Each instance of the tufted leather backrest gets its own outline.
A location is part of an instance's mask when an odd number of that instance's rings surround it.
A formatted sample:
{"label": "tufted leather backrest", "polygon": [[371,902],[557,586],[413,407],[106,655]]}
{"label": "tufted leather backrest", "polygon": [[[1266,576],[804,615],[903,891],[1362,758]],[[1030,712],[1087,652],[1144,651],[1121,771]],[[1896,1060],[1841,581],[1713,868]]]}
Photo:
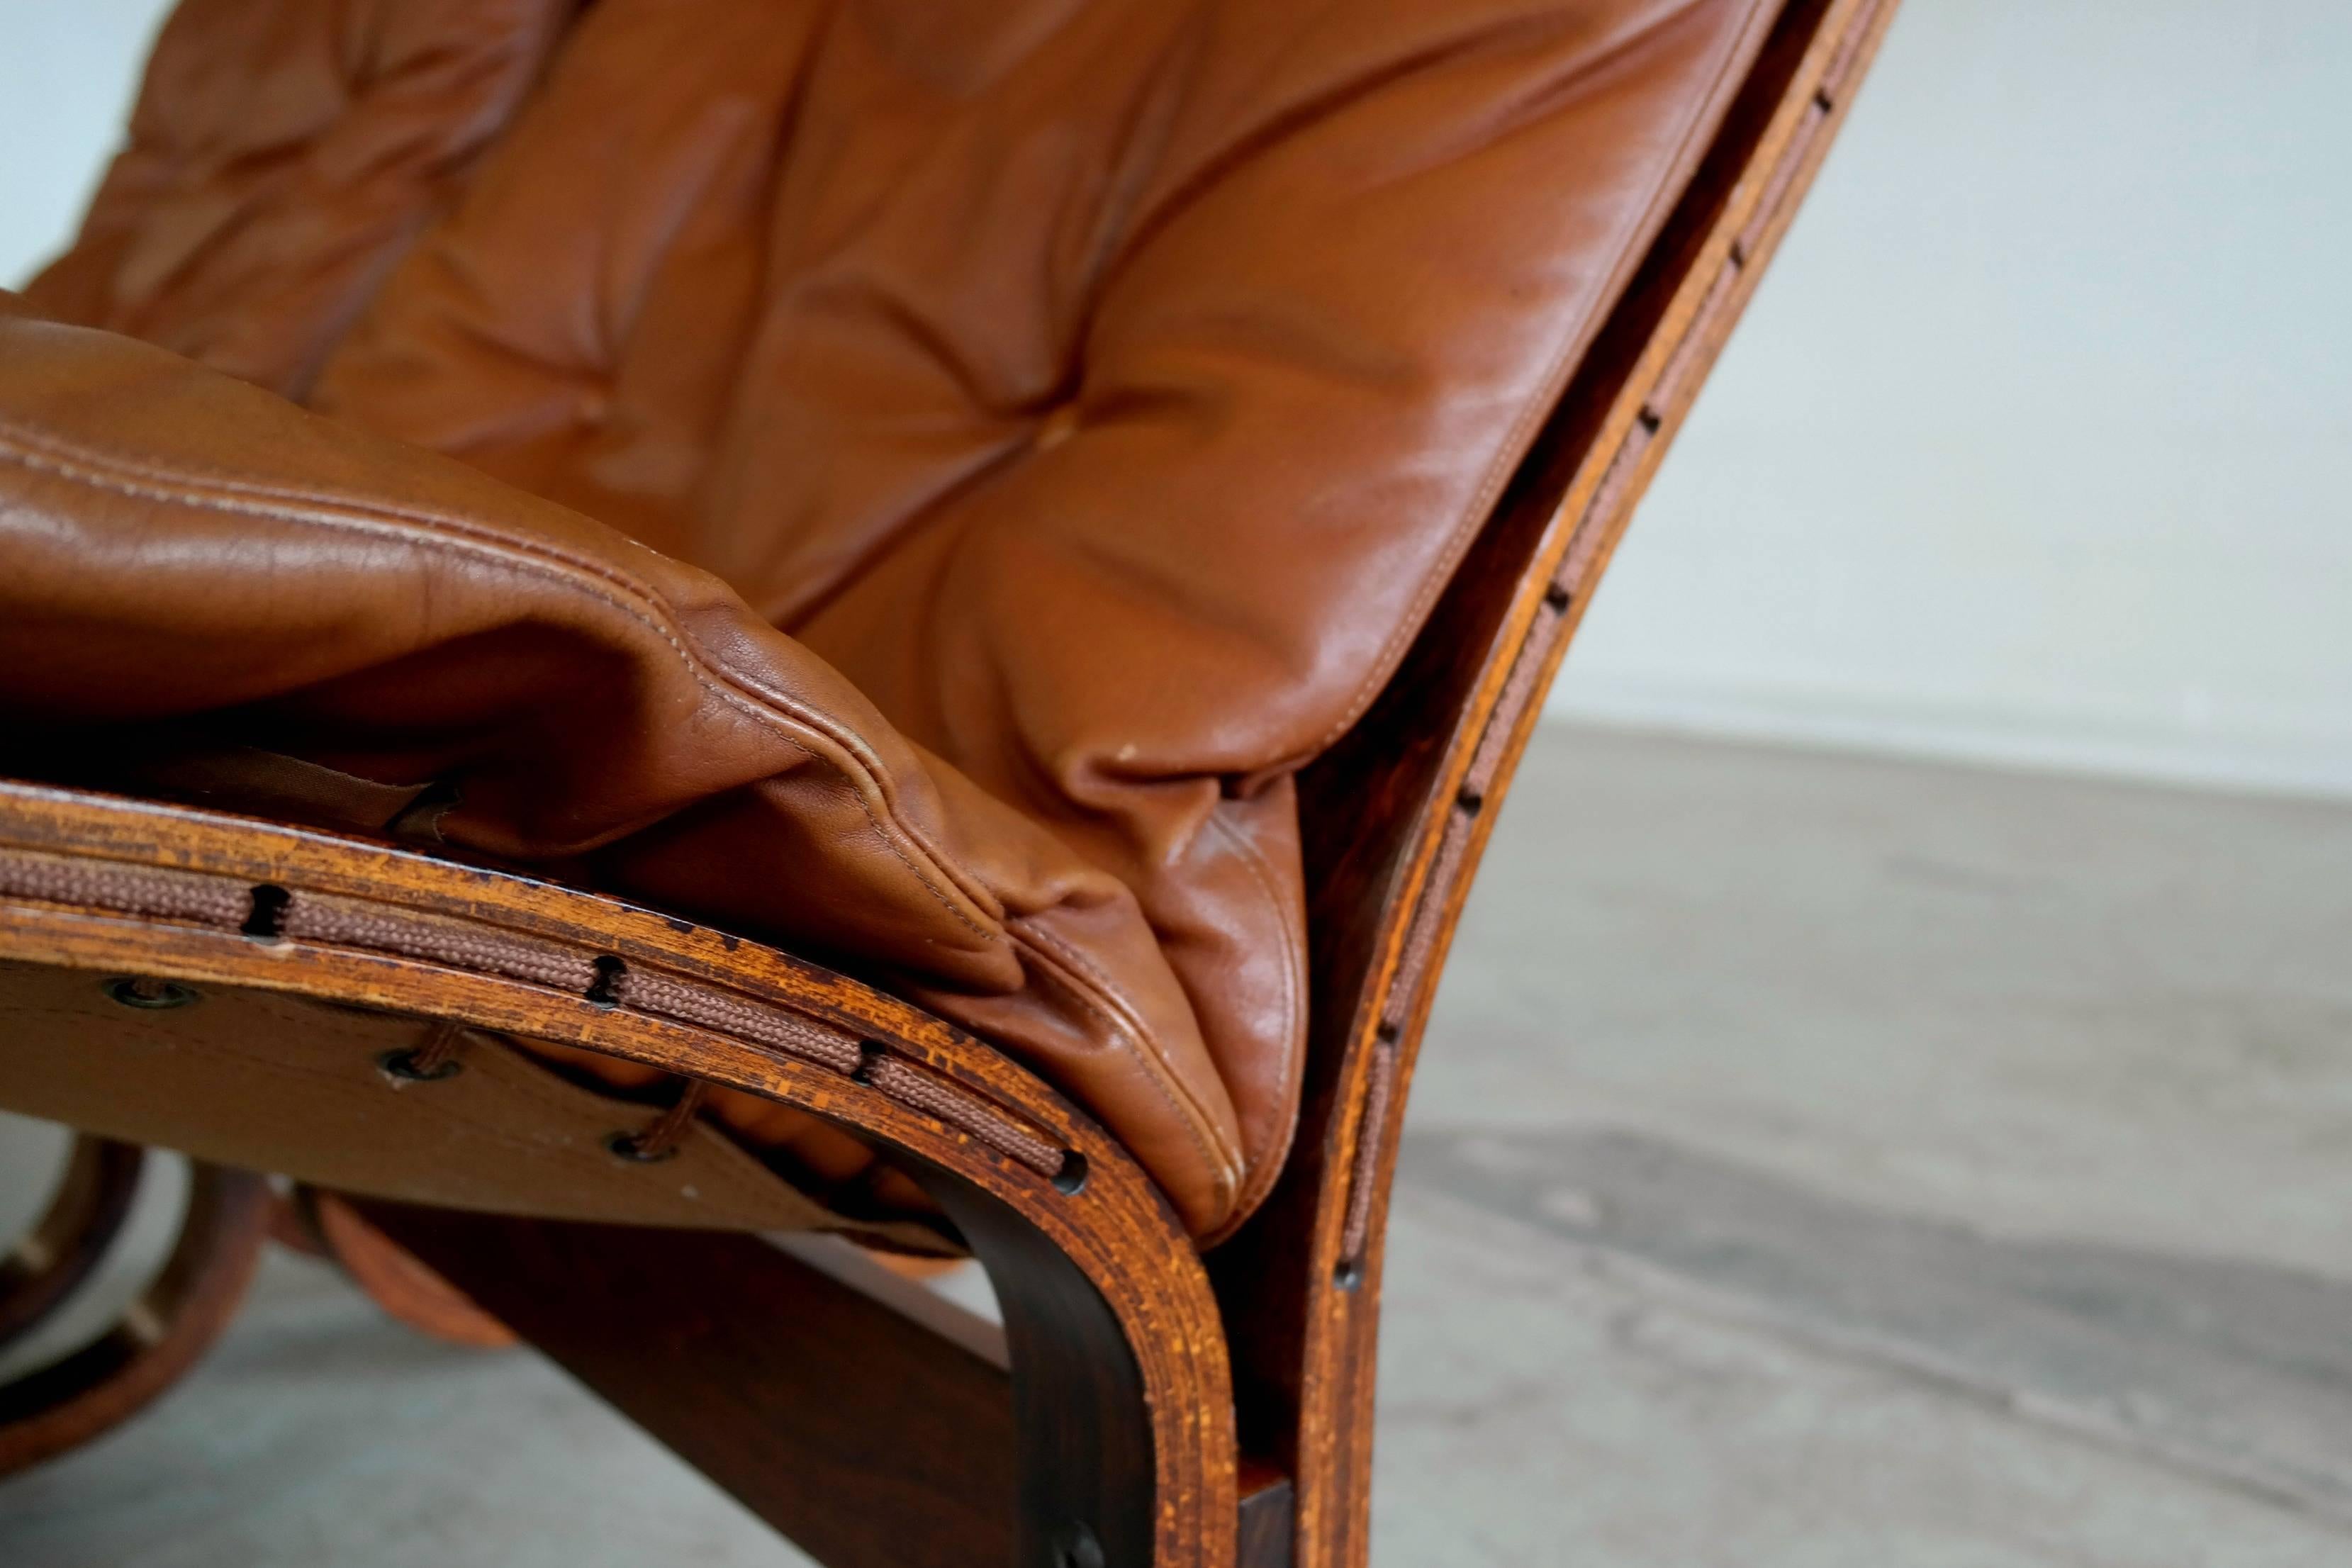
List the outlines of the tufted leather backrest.
{"label": "tufted leather backrest", "polygon": [[[1307,952],[1293,773],[1343,734],[1382,688],[1671,205],[1778,8],[1767,0],[607,0],[579,9],[561,0],[185,0],[159,45],[131,138],[75,248],[30,291],[47,312],[146,337],[382,437],[441,452],[709,571],[852,681],[897,731],[1132,889],[1234,1109],[1239,1183],[1196,1228],[1229,1226],[1273,1180],[1297,1112]],[[707,863],[615,863],[632,890],[756,922],[758,901]]]}

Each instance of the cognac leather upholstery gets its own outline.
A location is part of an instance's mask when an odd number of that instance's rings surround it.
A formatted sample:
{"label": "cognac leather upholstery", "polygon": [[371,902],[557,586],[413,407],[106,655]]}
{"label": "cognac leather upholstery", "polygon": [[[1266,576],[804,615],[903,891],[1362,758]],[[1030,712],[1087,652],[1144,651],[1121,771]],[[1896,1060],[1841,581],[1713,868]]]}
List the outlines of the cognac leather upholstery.
{"label": "cognac leather upholstery", "polygon": [[[532,862],[835,963],[907,994],[1027,1061],[1088,1105],[1155,1174],[1197,1236],[1229,1230],[1274,1179],[1295,1121],[1308,979],[1293,773],[1346,730],[1382,685],[1676,195],[1777,7],[1762,0],[184,0],[160,40],[124,150],[73,247],[0,316],[0,771],[182,793]],[[791,1136],[776,1108],[746,1100],[719,1110],[752,1136]]]}

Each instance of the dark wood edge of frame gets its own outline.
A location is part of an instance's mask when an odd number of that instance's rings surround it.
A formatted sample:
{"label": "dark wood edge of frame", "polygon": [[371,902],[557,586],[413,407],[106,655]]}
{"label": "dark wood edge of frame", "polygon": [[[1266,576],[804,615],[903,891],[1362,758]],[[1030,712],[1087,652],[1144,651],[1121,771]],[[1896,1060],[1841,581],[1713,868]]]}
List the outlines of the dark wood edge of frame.
{"label": "dark wood edge of frame", "polygon": [[1300,1568],[1354,1568],[1367,1561],[1374,1373],[1382,1240],[1391,1179],[1412,1070],[1438,974],[1487,835],[1563,654],[1624,526],[1819,165],[1895,9],[1895,0],[1794,0],[1781,12],[1696,175],[1526,464],[1387,690],[1352,732],[1300,778],[1316,954],[1307,1076],[1298,1142],[1272,1199],[1211,1261],[1230,1327],[1243,1444],[1293,1474]]}
{"label": "dark wood edge of frame", "polygon": [[1132,1355],[1150,1426],[1153,1563],[1227,1568],[1235,1552],[1236,1449],[1224,1334],[1200,1258],[1157,1187],[1097,1125],[1032,1074],[934,1016],[853,980],[735,937],[607,898],[371,841],[205,811],[33,784],[0,782],[0,959],[179,983],[270,989],[579,1047],[803,1108],[900,1152],[918,1172],[929,1172],[1007,1302],[1008,1326],[1048,1250],[1097,1294]]}

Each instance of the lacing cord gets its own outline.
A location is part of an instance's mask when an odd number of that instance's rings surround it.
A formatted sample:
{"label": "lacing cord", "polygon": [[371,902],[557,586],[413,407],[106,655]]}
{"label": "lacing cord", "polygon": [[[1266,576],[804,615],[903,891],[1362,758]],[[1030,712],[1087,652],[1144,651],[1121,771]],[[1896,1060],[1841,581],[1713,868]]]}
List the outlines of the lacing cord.
{"label": "lacing cord", "polygon": [[[0,896],[242,933],[252,940],[356,948],[562,991],[601,1008],[618,1008],[725,1034],[770,1052],[827,1068],[936,1120],[1074,1193],[1068,1174],[1084,1163],[980,1096],[898,1053],[823,1021],[742,994],[571,947],[457,919],[205,873],[0,847]],[[454,1076],[467,1036],[466,1025],[437,1019],[416,1046],[392,1053],[379,1062],[387,1076],[404,1083]],[[667,1157],[681,1146],[708,1095],[704,1082],[690,1079],[679,1100],[639,1132],[615,1135],[614,1151],[638,1159]]]}

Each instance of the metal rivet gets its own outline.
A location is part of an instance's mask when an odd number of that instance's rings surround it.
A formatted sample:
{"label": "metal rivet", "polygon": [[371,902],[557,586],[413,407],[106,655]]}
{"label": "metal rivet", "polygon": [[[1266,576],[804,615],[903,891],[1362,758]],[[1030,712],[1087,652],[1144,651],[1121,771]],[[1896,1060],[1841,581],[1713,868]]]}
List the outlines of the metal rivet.
{"label": "metal rivet", "polygon": [[1362,1282],[1364,1271],[1360,1260],[1352,1258],[1341,1262],[1334,1271],[1334,1282],[1337,1288],[1343,1292],[1354,1292]]}
{"label": "metal rivet", "polygon": [[1065,1195],[1076,1195],[1086,1188],[1089,1172],[1088,1163],[1082,1153],[1075,1150],[1066,1151],[1061,1167],[1051,1179],[1053,1185]]}
{"label": "metal rivet", "polygon": [[199,994],[191,988],[171,981],[142,976],[126,976],[110,979],[104,983],[103,990],[110,999],[122,1005],[147,1010],[168,1010],[191,1005],[201,999]]}
{"label": "metal rivet", "polygon": [[403,1082],[437,1082],[455,1077],[463,1070],[463,1063],[454,1058],[445,1059],[426,1068],[418,1066],[418,1051],[404,1047],[385,1053],[377,1058],[377,1067],[386,1077]]}

